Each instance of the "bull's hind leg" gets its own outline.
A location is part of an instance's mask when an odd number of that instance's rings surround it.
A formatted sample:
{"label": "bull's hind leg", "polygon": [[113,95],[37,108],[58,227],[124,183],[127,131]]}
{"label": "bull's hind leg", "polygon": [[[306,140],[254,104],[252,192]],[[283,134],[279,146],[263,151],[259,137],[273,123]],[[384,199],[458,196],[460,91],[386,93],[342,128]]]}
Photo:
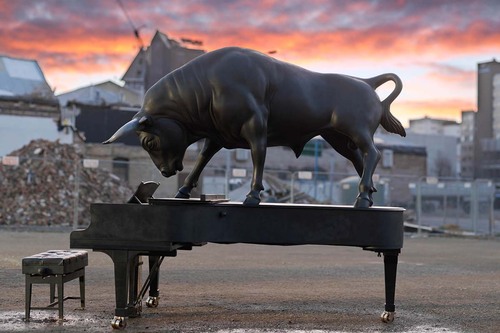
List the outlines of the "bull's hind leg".
{"label": "bull's hind leg", "polygon": [[193,169],[186,178],[182,187],[180,188],[175,196],[176,198],[180,198],[189,199],[191,191],[196,186],[202,171],[207,164],[210,160],[222,147],[214,142],[207,138],[201,151],[198,156],[197,160]]}
{"label": "bull's hind leg", "polygon": [[[363,156],[359,148],[355,145],[353,141],[346,136],[340,133],[333,131],[326,132],[320,135],[339,153],[346,158],[351,161],[356,171],[361,178],[363,174]],[[370,193],[377,192],[376,188],[373,186]],[[371,201],[371,195],[370,198]]]}
{"label": "bull's hind leg", "polygon": [[359,192],[354,205],[355,208],[367,208],[373,205],[372,194],[374,190],[373,182],[372,178],[380,157],[380,153],[376,147],[371,136],[370,138],[368,134],[361,135],[355,138],[354,141],[361,151],[363,156],[363,171],[359,185]]}
{"label": "bull's hind leg", "polygon": [[351,161],[356,171],[360,177],[362,177],[363,169],[363,157],[359,149],[360,148],[355,147],[353,142],[346,136],[340,133],[333,131],[329,131],[320,135],[339,153],[346,158]]}

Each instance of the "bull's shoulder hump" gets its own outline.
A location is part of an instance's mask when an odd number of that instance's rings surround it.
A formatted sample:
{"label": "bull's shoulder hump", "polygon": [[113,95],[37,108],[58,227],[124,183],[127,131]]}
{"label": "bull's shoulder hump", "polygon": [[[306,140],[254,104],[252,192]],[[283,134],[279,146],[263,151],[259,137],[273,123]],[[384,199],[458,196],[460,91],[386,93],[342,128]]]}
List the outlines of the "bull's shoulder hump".
{"label": "bull's shoulder hump", "polygon": [[246,67],[253,70],[257,70],[259,68],[263,69],[267,72],[276,70],[285,72],[291,74],[307,73],[320,74],[290,63],[285,62],[258,51],[241,47],[231,46],[215,50],[207,53],[195,59],[195,62],[198,61],[204,64],[204,68],[210,67],[219,69],[228,67],[237,68],[242,70]]}
{"label": "bull's shoulder hump", "polygon": [[211,52],[212,53],[203,65],[204,65],[204,71],[210,80],[212,78],[229,80],[234,78],[242,76],[244,77],[253,76],[258,73],[265,73],[265,76],[270,77],[275,73],[278,62],[277,60],[269,56],[253,50],[236,47],[230,47]]}
{"label": "bull's shoulder hump", "polygon": [[221,62],[239,62],[242,64],[248,63],[253,64],[265,64],[273,62],[273,58],[269,56],[254,50],[237,47],[226,47],[228,48],[221,49],[220,53],[213,55]]}
{"label": "bull's shoulder hump", "polygon": [[253,56],[257,55],[266,57],[267,56],[257,51],[245,48],[233,46],[229,46],[231,47],[226,47],[209,52],[195,59],[201,61],[208,61],[210,62],[216,60],[220,61],[224,61],[228,58],[233,58]]}

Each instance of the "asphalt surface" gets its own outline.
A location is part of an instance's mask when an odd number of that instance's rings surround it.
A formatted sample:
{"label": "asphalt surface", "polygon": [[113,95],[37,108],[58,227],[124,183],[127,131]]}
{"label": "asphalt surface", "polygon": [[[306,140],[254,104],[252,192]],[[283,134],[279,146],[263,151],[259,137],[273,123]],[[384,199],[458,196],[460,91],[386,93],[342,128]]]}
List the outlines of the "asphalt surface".
{"label": "asphalt surface", "polygon": [[[162,297],[158,308],[144,308],[141,317],[128,319],[126,332],[209,332],[232,333],[281,332],[406,332],[491,333],[500,332],[500,240],[431,237],[427,238],[407,238],[399,261],[396,294],[396,318],[392,324],[381,323],[380,318],[384,302],[383,260],[374,253],[355,248],[324,246],[296,246],[286,247],[237,244],[229,245],[210,244],[193,250],[180,252],[176,258],[167,258],[162,265],[160,287]],[[0,332],[112,332],[110,322],[114,313],[114,290],[112,260],[104,254],[89,251],[89,265],[86,272],[87,306],[85,310],[78,309],[79,301],[69,300],[65,303],[65,320],[57,321],[57,311],[32,311],[32,321],[24,322],[24,277],[21,272],[21,261],[23,257],[51,249],[69,249],[69,233],[15,232],[0,230]],[[50,296],[47,285],[34,286],[33,306],[45,306]],[[77,280],[66,283],[66,295],[78,295]]]}

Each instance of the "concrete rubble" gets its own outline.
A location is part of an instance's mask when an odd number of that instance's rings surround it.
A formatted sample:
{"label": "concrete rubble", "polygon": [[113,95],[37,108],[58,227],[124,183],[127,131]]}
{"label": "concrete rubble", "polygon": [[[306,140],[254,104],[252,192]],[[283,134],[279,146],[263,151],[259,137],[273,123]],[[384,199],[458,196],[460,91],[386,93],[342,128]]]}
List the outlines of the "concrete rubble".
{"label": "concrete rubble", "polygon": [[[90,219],[89,204],[95,202],[104,202],[115,203],[126,202],[133,191],[126,183],[109,171],[101,168],[84,168],[82,164],[83,156],[77,145],[72,145],[44,140],[33,140],[28,144],[7,155],[12,156],[19,156],[19,166],[0,164],[0,225],[39,225],[44,226],[55,225],[66,226],[73,225],[75,215],[79,225],[89,225]],[[75,211],[75,204],[78,199],[78,204]]]}

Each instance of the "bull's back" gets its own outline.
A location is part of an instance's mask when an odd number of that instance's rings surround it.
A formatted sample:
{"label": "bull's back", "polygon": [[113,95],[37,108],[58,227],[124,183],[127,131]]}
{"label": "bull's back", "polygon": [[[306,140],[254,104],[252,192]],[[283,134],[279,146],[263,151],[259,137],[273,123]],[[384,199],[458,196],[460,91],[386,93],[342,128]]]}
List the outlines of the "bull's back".
{"label": "bull's back", "polygon": [[[229,47],[210,52],[197,58],[173,74],[179,82],[181,77],[189,78],[193,98],[197,100],[193,105],[202,105],[199,100],[204,100],[205,105],[212,104],[212,118],[221,131],[230,131],[234,127],[233,137],[238,135],[241,125],[238,119],[249,119],[231,114],[244,112],[241,106],[245,101],[238,96],[228,108],[227,101],[243,90],[244,95],[253,98],[258,105],[266,105],[269,111],[268,120],[268,144],[273,145],[281,145],[299,138],[306,138],[332,126],[332,118],[336,117],[335,112],[347,113],[346,106],[358,97],[375,92],[365,83],[352,77],[336,74],[320,74],[276,59],[255,51],[236,47]],[[348,118],[346,114],[340,118]]]}
{"label": "bull's back", "polygon": [[[295,65],[284,62],[252,50],[237,48],[227,48],[212,52],[210,59],[211,65],[207,73],[213,79],[219,80],[217,84],[221,82],[227,82],[226,90],[238,85],[252,96],[259,105],[268,105],[268,141],[270,145],[281,145],[299,138],[306,139],[312,135],[316,135],[325,129],[337,126],[336,119],[347,122],[351,120],[358,123],[364,121],[363,117],[367,117],[367,121],[375,123],[379,121],[380,113],[369,115],[364,113],[373,103],[378,101],[378,97],[372,88],[362,80],[341,74],[324,74],[311,71]],[[237,106],[232,112],[242,112]]]}
{"label": "bull's back", "polygon": [[338,74],[322,74],[298,68],[284,66],[274,95],[270,103],[271,114],[269,125],[279,132],[287,133],[291,130],[298,134],[306,134],[311,133],[317,135],[323,130],[333,127],[335,119],[341,118],[348,119],[350,108],[357,103],[363,103],[363,97],[374,93],[372,89],[362,81],[346,76]]}

